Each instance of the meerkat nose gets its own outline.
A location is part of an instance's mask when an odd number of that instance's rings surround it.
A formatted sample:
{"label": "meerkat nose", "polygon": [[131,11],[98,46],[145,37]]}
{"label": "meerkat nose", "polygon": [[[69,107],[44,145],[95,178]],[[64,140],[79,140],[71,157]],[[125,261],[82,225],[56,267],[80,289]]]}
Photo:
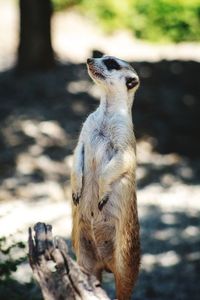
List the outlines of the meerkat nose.
{"label": "meerkat nose", "polygon": [[87,64],[92,64],[94,61],[94,59],[90,58],[87,59]]}

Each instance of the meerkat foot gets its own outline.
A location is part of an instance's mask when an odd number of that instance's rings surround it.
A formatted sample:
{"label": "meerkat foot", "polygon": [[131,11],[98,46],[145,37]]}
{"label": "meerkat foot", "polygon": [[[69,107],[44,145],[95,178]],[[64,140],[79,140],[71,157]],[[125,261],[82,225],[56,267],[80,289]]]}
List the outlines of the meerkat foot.
{"label": "meerkat foot", "polygon": [[72,193],[72,199],[75,206],[77,206],[79,203],[81,196],[81,194],[79,193]]}
{"label": "meerkat foot", "polygon": [[109,196],[107,195],[103,197],[98,204],[98,207],[101,212],[102,209],[109,199]]}

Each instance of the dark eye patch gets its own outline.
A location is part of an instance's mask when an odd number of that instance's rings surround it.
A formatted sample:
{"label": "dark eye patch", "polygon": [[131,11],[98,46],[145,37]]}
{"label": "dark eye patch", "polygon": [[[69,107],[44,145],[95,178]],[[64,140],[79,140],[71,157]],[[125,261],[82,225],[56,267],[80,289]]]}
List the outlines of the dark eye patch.
{"label": "dark eye patch", "polygon": [[109,71],[112,70],[120,70],[121,68],[119,64],[113,59],[106,59],[104,60],[103,61],[103,62]]}
{"label": "dark eye patch", "polygon": [[138,80],[136,77],[130,77],[126,78],[126,85],[128,89],[131,89],[137,85],[138,85],[139,81]]}

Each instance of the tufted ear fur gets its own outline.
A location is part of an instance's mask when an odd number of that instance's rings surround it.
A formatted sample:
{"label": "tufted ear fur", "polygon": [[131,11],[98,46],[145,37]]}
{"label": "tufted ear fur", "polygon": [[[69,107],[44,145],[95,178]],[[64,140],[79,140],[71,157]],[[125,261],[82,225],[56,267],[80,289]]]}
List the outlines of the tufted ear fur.
{"label": "tufted ear fur", "polygon": [[135,77],[127,77],[126,80],[126,85],[128,89],[132,89],[134,87],[139,83],[137,78]]}

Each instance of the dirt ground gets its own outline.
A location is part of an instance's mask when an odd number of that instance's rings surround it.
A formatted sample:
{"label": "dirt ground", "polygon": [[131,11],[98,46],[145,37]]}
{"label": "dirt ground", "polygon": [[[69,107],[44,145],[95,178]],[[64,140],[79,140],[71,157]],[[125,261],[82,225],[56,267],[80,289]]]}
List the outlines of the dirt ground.
{"label": "dirt ground", "polygon": [[[199,102],[200,90],[199,74],[200,66],[198,59],[188,60],[181,57],[174,60],[165,60],[132,62],[141,79],[141,86],[136,96],[133,111],[133,119],[137,139],[138,167],[137,172],[138,200],[141,231],[142,259],[140,276],[135,290],[133,300],[147,300],[151,299],[166,300],[172,299],[179,300],[199,299],[200,289],[199,281],[200,265],[200,237],[199,233],[200,217],[200,145],[199,132],[200,106]],[[55,234],[64,236],[70,245],[71,217],[70,203],[71,195],[69,180],[72,154],[81,126],[87,115],[97,107],[99,92],[87,75],[85,64],[65,62],[60,64],[54,69],[47,72],[19,75],[13,67],[6,71],[4,66],[12,66],[13,62],[12,55],[5,56],[3,49],[0,55],[0,123],[0,219],[1,236],[6,236],[10,242],[18,240],[27,241],[27,227],[38,221],[52,223]],[[38,289],[31,281],[31,272],[26,260],[17,270],[10,281],[0,285],[0,300],[18,299],[41,299]],[[113,277],[106,275],[104,279],[106,291],[114,298]],[[13,253],[13,259],[27,253]]]}

